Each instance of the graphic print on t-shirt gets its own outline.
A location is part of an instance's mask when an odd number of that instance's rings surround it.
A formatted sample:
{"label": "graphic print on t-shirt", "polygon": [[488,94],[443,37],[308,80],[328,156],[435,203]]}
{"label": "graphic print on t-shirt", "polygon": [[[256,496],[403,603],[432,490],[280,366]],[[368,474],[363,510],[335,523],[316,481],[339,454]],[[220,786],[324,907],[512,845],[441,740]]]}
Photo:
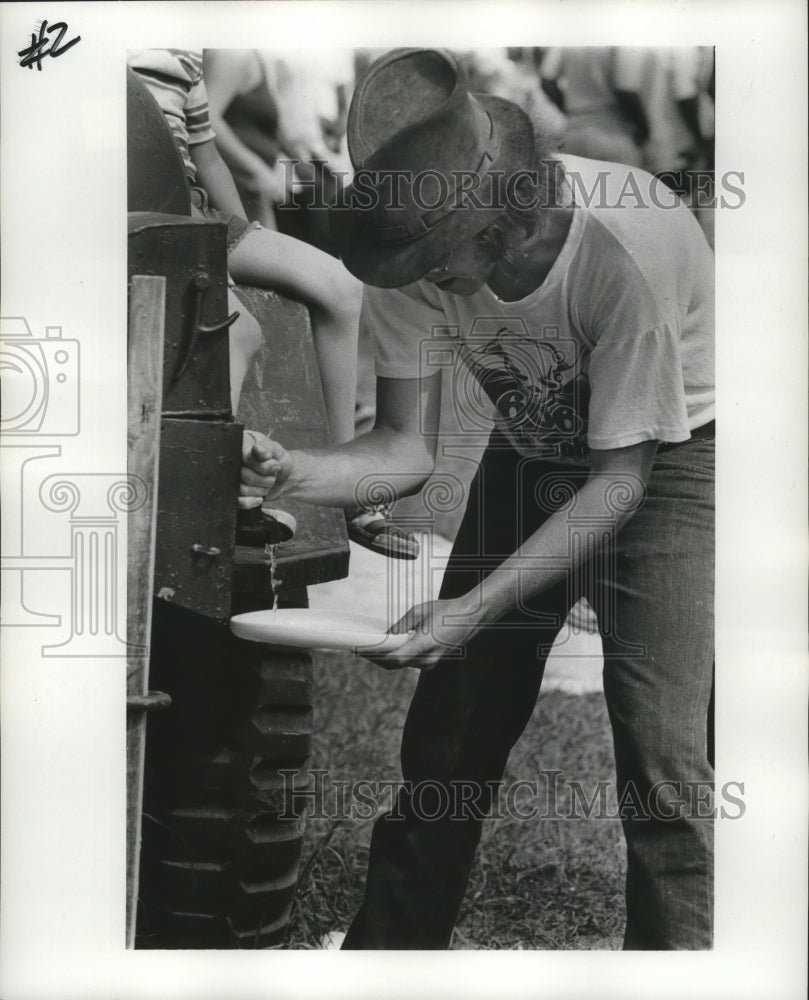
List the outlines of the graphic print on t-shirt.
{"label": "graphic print on t-shirt", "polygon": [[467,371],[474,377],[496,408],[498,423],[518,450],[551,460],[566,461],[584,461],[588,456],[587,436],[589,383],[582,369],[586,353],[572,340],[560,338],[558,327],[543,328],[540,337],[532,333],[521,318],[506,323],[501,318],[476,320],[469,332],[459,343],[459,355]]}

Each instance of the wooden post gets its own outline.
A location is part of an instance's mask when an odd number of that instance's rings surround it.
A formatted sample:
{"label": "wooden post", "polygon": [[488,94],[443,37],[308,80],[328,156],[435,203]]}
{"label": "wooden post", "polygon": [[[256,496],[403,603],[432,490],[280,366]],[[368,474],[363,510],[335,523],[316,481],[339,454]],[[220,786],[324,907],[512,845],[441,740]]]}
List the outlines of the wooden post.
{"label": "wooden post", "polygon": [[131,280],[128,340],[128,472],[142,480],[148,489],[148,501],[128,516],[127,603],[127,640],[136,648],[127,658],[127,748],[126,946],[134,947],[138,884],[146,724],[145,700],[148,694],[149,650],[155,547],[155,529],[162,392],[166,278],[151,276],[133,276]]}

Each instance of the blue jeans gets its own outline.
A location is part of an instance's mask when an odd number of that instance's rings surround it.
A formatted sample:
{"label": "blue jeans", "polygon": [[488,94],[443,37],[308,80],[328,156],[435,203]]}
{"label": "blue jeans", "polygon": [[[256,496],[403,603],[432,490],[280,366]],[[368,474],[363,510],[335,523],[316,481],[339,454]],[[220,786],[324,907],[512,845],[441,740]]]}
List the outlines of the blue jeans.
{"label": "blue jeans", "polygon": [[[710,819],[713,773],[707,744],[713,677],[714,484],[713,473],[714,440],[693,440],[658,451],[643,504],[614,538],[567,579],[469,641],[463,660],[448,657],[420,677],[404,728],[401,758],[404,786],[394,810],[375,822],[364,901],[346,936],[345,949],[431,949],[447,947],[465,891],[482,826],[511,749],[533,713],[547,654],[575,600],[586,595],[598,617],[604,651],[604,688],[613,733],[618,799],[642,803],[641,810],[627,809],[621,820],[627,846],[625,949],[703,949],[712,947],[713,831]],[[496,432],[479,468],[443,584],[441,597],[463,595],[561,505],[568,505],[571,525],[575,519],[574,496],[587,473],[519,457]],[[468,788],[477,789],[472,807],[437,814],[432,806],[415,807],[409,790],[420,782],[438,783],[447,793],[442,802],[470,802]]]}

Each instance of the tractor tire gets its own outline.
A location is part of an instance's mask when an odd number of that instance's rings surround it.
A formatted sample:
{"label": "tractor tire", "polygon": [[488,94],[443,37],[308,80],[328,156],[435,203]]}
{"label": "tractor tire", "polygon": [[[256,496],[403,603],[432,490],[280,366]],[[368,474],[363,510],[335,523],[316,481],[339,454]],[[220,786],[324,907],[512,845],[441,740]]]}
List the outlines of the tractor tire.
{"label": "tractor tire", "polygon": [[156,602],[152,640],[150,684],[171,695],[171,708],[148,722],[137,946],[147,948],[268,948],[283,944],[298,877],[305,821],[294,792],[307,784],[312,730],[312,666],[309,654],[240,640],[224,625],[163,602]]}

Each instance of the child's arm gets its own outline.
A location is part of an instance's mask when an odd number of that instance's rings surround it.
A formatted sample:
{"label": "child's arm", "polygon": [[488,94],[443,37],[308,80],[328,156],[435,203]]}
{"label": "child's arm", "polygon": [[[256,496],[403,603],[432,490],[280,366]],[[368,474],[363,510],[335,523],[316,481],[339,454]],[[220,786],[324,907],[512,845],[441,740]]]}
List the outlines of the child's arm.
{"label": "child's arm", "polygon": [[210,203],[213,208],[236,215],[246,219],[246,214],[232,176],[216,147],[214,139],[190,145],[189,150],[191,158],[196,168],[198,184],[207,192]]}

